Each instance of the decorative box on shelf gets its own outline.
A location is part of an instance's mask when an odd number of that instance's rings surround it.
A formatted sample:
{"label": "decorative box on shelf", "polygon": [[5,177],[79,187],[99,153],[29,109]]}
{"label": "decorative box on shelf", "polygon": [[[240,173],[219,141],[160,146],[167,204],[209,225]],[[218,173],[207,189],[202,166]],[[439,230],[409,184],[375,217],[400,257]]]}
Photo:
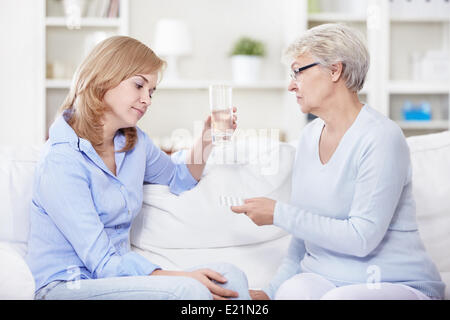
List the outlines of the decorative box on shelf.
{"label": "decorative box on shelf", "polygon": [[405,101],[405,102],[402,109],[404,120],[409,121],[431,121],[432,116],[430,104],[428,102],[424,102],[417,104],[413,104],[413,103],[409,101]]}

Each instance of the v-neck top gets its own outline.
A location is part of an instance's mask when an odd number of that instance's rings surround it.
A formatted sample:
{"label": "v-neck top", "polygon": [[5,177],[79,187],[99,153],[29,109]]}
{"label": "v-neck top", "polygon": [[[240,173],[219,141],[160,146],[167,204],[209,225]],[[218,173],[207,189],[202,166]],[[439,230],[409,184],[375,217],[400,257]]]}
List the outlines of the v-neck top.
{"label": "v-neck top", "polygon": [[353,128],[359,123],[358,118],[360,117],[362,110],[368,106],[364,105],[353,122],[341,138],[338,145],[330,158],[326,163],[323,163],[320,158],[320,142],[323,131],[325,127],[325,122],[319,118],[316,119],[317,122],[319,122],[318,126],[320,129],[318,132],[317,145],[316,143],[317,150],[316,155],[317,153],[317,158],[319,162],[319,164],[325,167],[326,166],[332,161],[334,154],[339,152],[340,146],[342,141],[348,139],[347,136],[351,135],[351,134],[354,129]]}
{"label": "v-neck top", "polygon": [[326,164],[322,164],[319,155],[319,143],[324,123],[319,117],[304,128],[297,149],[292,178],[291,198],[289,203],[276,202],[274,214],[274,224],[286,230],[293,236],[287,257],[271,283],[265,290],[271,296],[283,281],[300,272],[311,272],[319,274],[338,285],[366,283],[375,265],[379,282],[403,283],[415,288],[429,296],[443,298],[445,286],[436,267],[428,255],[418,233],[411,179],[412,173],[409,150],[404,136],[397,124],[367,105],[364,105],[350,128],[346,131],[333,155]]}

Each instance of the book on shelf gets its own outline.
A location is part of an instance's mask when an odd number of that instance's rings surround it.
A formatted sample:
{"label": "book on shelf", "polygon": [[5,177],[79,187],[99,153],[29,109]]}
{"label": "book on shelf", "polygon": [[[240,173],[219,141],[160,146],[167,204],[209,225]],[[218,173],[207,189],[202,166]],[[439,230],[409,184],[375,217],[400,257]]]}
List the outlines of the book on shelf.
{"label": "book on shelf", "polygon": [[92,0],[88,2],[87,14],[85,14],[89,17],[115,18],[119,17],[120,0]]}
{"label": "book on shelf", "polygon": [[107,17],[112,18],[117,18],[119,15],[119,7],[120,3],[119,0],[110,0],[110,4],[109,5]]}

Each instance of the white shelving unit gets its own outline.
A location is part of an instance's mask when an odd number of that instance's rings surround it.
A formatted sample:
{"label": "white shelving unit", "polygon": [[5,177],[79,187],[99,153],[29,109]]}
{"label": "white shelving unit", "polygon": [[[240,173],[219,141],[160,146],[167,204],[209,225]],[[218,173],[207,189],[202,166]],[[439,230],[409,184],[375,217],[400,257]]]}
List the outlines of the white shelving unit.
{"label": "white shelving unit", "polygon": [[[327,6],[338,6],[342,9],[347,0],[317,1],[312,7],[319,8],[319,12],[308,13],[308,28],[324,23],[341,22],[355,27],[366,34],[369,51],[371,55],[371,63],[365,92],[361,92],[362,96],[370,105],[396,121],[406,134],[448,130],[450,128],[449,109],[450,81],[442,81],[421,79],[416,81],[411,74],[412,67],[409,62],[411,51],[415,50],[422,53],[428,50],[450,50],[450,7],[447,14],[440,12],[413,10],[411,6],[417,3],[404,0],[367,0],[367,7],[365,12],[348,13],[335,11]],[[416,102],[428,101],[432,108],[432,121],[406,121],[402,118],[401,111],[402,104],[407,100]],[[397,11],[396,6],[402,6],[401,11]]]}
{"label": "white shelving unit", "polygon": [[[98,33],[101,32],[106,36],[115,35],[129,35],[129,0],[119,0],[119,11],[117,17],[105,17],[98,12],[98,16],[82,16],[78,27],[73,29],[69,28],[67,19],[64,15],[63,1],[45,0],[40,0],[44,8],[45,16],[44,21],[45,35],[44,44],[45,51],[43,56],[45,57],[44,72],[45,78],[43,82],[45,86],[43,109],[45,124],[45,138],[48,133],[48,129],[52,122],[56,113],[68,92],[71,84],[71,78],[75,69],[81,61],[85,54],[87,43],[92,47],[95,43],[92,42],[102,40]],[[87,1],[84,5],[93,5],[94,1]],[[109,2],[104,0],[95,0],[97,1]],[[97,38],[93,38],[93,35],[97,35]]]}
{"label": "white shelving unit", "polygon": [[[391,1],[391,6],[386,15],[388,22],[389,36],[386,55],[390,56],[390,70],[388,78],[388,92],[386,93],[390,118],[396,119],[406,134],[410,132],[414,134],[449,130],[450,126],[449,112],[450,78],[445,81],[422,78],[417,79],[412,73],[414,66],[411,61],[411,53],[416,52],[422,54],[429,50],[443,50],[449,54],[450,48],[450,5],[447,1],[446,13],[439,10],[432,12],[413,10],[409,12],[402,12],[400,17],[394,9],[395,3]],[[401,108],[401,102],[407,100],[417,102],[426,101],[430,103],[432,111],[431,121],[408,121],[398,120],[399,109]],[[400,39],[403,43],[400,48],[397,44]],[[401,0],[393,0],[398,2]]]}
{"label": "white shelving unit", "polygon": [[[336,23],[338,22],[347,24],[355,28],[367,36],[368,32],[366,25],[366,16],[364,11],[344,11],[346,12],[337,11],[333,8],[327,6],[331,6],[335,7],[337,1],[343,2],[340,0],[334,0],[334,3],[316,0],[313,6],[320,11],[318,12],[311,12],[312,8],[307,6],[307,14],[305,27],[304,31],[318,25],[328,23]],[[369,75],[363,88],[359,93],[361,101],[369,103],[372,105],[371,100],[373,96],[372,92],[377,89],[372,87],[368,79],[375,78],[374,75]],[[314,1],[308,1],[309,5],[313,4]],[[343,3],[339,3],[342,7]]]}
{"label": "white shelving unit", "polygon": [[432,121],[397,121],[397,122],[402,129],[407,130],[439,130],[437,131],[445,130],[443,131],[448,130],[449,126],[448,121],[446,120],[436,120]]}
{"label": "white shelving unit", "polygon": [[392,94],[444,94],[444,95],[449,93],[449,84],[444,82],[432,81],[424,82],[426,81],[413,81],[409,80],[403,81],[399,81],[391,80],[389,83],[389,93]]}
{"label": "white shelving unit", "polygon": [[332,22],[330,21],[351,22],[364,23],[366,19],[365,15],[361,14],[351,14],[336,12],[325,12],[321,13],[312,13],[308,14],[308,22],[323,23]]}
{"label": "white shelving unit", "polygon": [[[99,27],[125,28],[125,26],[122,19],[118,18],[104,18],[86,17],[81,19],[80,27],[84,28],[89,27],[95,28]],[[66,18],[62,17],[46,17],[46,27],[66,27]]]}
{"label": "white shelving unit", "polygon": [[[310,12],[308,7],[314,0],[286,0],[280,3],[282,22],[278,25],[281,50],[293,41],[301,32],[319,24],[331,22],[343,22],[363,32],[367,37],[368,46],[371,56],[371,65],[365,86],[360,93],[360,99],[398,122],[407,135],[411,132],[441,131],[450,129],[449,110],[450,81],[440,81],[414,80],[411,74],[410,53],[415,50],[422,52],[428,50],[449,49],[450,37],[450,16],[421,16],[395,15],[391,7],[393,1],[408,1],[406,0],[358,0],[366,3],[366,7],[358,11],[353,8],[343,11],[349,0],[315,0],[321,4],[328,3],[329,7],[323,6],[318,12]],[[82,17],[79,30],[69,30],[66,26],[66,20],[62,15],[48,14],[59,10],[47,10],[44,20],[45,36],[45,64],[51,63],[64,57],[73,65],[78,65],[83,55],[83,42],[89,34],[101,31],[111,34],[129,34],[129,0],[120,0],[120,14],[118,18]],[[270,124],[282,128],[288,141],[296,138],[307,121],[307,117],[299,116],[298,105],[287,90],[289,79],[286,71],[285,79],[281,74],[281,80],[263,80],[245,85],[224,81],[233,86],[238,97],[250,102],[252,95],[263,97],[269,101],[266,105],[276,106],[277,114],[266,119],[277,119]],[[166,106],[172,110],[174,105],[191,103],[186,109],[193,110],[194,105],[204,105],[209,85],[222,81],[213,80],[208,77],[223,78],[222,72],[201,77],[197,80],[183,80],[179,82],[168,82],[164,79],[158,86],[158,92],[162,95],[155,98],[155,107]],[[48,77],[44,79],[45,88],[43,112],[45,116],[45,126],[47,130],[56,112],[68,91],[71,83],[71,75],[62,77]],[[401,107],[406,99],[414,102],[429,101],[432,107],[433,115],[432,121],[406,121],[402,120]],[[158,135],[162,128],[145,119],[142,125],[152,134]],[[251,117],[252,104],[247,104],[246,109],[240,108],[243,117]],[[196,43],[209,43],[206,32],[194,35],[202,38]],[[40,0],[46,8],[62,1],[50,0]],[[272,64],[279,63],[279,57],[273,57],[266,62]],[[165,117],[170,116],[169,111],[165,113],[161,111],[158,115]],[[150,18],[156,21],[160,17],[155,14]],[[182,126],[179,122],[174,121],[173,126]],[[134,30],[142,28],[143,24],[139,24]],[[255,121],[250,121],[248,125],[256,125]],[[193,51],[192,56],[200,53]],[[140,35],[146,40],[147,35]],[[271,79],[272,74],[264,79]]]}

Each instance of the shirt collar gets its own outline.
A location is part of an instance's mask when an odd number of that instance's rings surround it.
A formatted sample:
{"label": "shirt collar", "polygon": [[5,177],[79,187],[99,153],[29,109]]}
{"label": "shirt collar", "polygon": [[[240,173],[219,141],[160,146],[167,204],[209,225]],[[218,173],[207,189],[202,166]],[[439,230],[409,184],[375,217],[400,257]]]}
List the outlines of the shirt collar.
{"label": "shirt collar", "polygon": [[72,110],[66,110],[59,116],[58,116],[51,126],[49,130],[49,140],[52,145],[60,143],[68,143],[74,147],[74,148],[79,149],[78,145],[79,143],[79,138],[75,132],[72,128],[67,122],[70,118],[73,112]]}
{"label": "shirt collar", "polygon": [[[73,110],[64,110],[64,113],[57,117],[53,124],[51,126],[49,130],[49,140],[52,145],[60,143],[68,143],[77,150],[84,151],[90,150],[94,149],[92,145],[88,140],[78,137],[76,133],[73,129],[67,122],[73,114]],[[126,144],[126,140],[125,135],[118,131],[115,136],[114,139],[115,150],[118,151],[122,149]]]}
{"label": "shirt collar", "polygon": [[[76,133],[66,121],[70,118],[73,112],[72,110],[67,110],[55,120],[49,131],[49,138],[51,145],[59,143],[69,143],[75,150],[82,152],[99,167],[106,172],[115,177],[106,165],[88,140],[78,137]],[[116,166],[116,175],[118,173],[125,156],[125,152],[116,152],[120,150],[126,145],[126,139],[124,134],[119,131],[115,135],[114,139]]]}

